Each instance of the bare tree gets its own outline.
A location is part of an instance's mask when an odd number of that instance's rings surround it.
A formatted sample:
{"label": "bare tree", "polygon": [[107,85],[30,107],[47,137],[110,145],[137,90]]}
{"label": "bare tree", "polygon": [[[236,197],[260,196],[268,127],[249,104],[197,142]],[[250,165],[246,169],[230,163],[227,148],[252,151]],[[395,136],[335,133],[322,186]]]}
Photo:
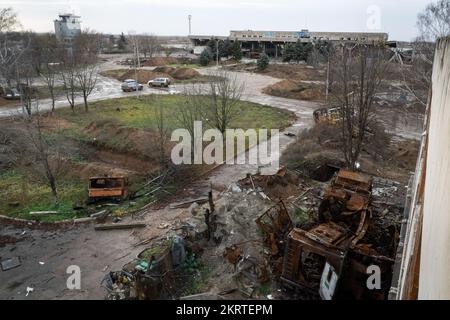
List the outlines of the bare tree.
{"label": "bare tree", "polygon": [[207,121],[211,126],[218,129],[223,134],[228,127],[230,123],[237,115],[237,106],[242,96],[245,87],[243,83],[238,80],[236,75],[234,76],[226,71],[216,71],[213,76],[213,80],[209,83],[209,87],[206,93],[207,99],[203,100],[207,105],[208,116]]}
{"label": "bare tree", "polygon": [[356,164],[359,158],[362,147],[366,139],[369,121],[371,120],[374,98],[381,85],[387,65],[386,51],[383,45],[367,45],[357,44],[353,46],[349,45],[345,45],[335,48],[331,58],[333,71],[336,81],[332,91],[341,108],[342,150],[348,167],[353,170],[357,168]]}
{"label": "bare tree", "polygon": [[47,183],[56,202],[58,201],[58,189],[57,180],[62,171],[63,158],[60,152],[53,146],[44,130],[43,116],[39,114],[39,109],[38,107],[34,119],[26,122],[28,138],[32,146],[31,154],[26,155],[31,157],[32,169]]}
{"label": "bare tree", "polygon": [[76,80],[76,72],[77,72],[75,63],[73,61],[69,61],[64,64],[60,70],[60,77],[62,81],[63,86],[63,90],[65,94],[66,98],[69,103],[70,107],[73,112],[75,111],[75,99],[77,95],[78,91]]}
{"label": "bare tree", "polygon": [[9,88],[11,85],[11,80],[16,79],[17,74],[16,69],[16,65],[17,61],[21,56],[24,47],[28,45],[20,41],[11,41],[9,33],[20,25],[18,21],[16,13],[14,12],[12,8],[4,8],[0,10],[0,76]]}
{"label": "bare tree", "polygon": [[88,98],[89,96],[95,88],[97,83],[98,77],[98,68],[96,65],[88,64],[81,64],[76,70],[75,76],[76,78],[76,82],[83,96],[84,105],[85,107],[85,111],[87,112],[89,111],[88,102]]}
{"label": "bare tree", "polygon": [[450,0],[439,0],[439,1],[428,4],[424,11],[418,15],[417,25],[419,29],[421,38],[422,41],[426,41],[435,42],[438,38],[443,37],[450,35]]}
{"label": "bare tree", "polygon": [[429,90],[431,83],[432,68],[434,53],[434,43],[422,41],[418,39],[412,43],[413,52],[414,52],[412,59],[411,64],[403,64],[401,68],[403,79],[403,83],[402,87],[407,93],[412,95],[422,106],[426,107]]}
{"label": "bare tree", "polygon": [[42,80],[44,81],[46,85],[50,95],[52,105],[51,112],[53,114],[55,110],[56,92],[56,82],[57,82],[62,64],[61,54],[61,50],[57,43],[56,37],[53,35],[47,34],[42,36],[37,39],[38,44],[34,49],[33,56],[39,56],[39,60],[35,63],[35,67]]}
{"label": "bare tree", "polygon": [[34,80],[36,76],[36,72],[34,67],[32,63],[32,52],[28,48],[24,48],[24,49],[18,60],[17,59],[15,64],[16,78],[16,82],[18,90],[19,91],[23,114],[31,117],[33,112],[32,107],[38,101],[37,90],[33,86]]}
{"label": "bare tree", "polygon": [[160,164],[162,168],[166,167],[167,163],[167,156],[166,149],[169,138],[169,129],[166,122],[166,117],[163,104],[157,104],[155,110],[154,119],[156,126],[158,134],[158,138],[159,156]]}
{"label": "bare tree", "polygon": [[194,131],[194,123],[197,121],[202,121],[204,118],[204,108],[203,110],[205,96],[201,96],[203,92],[201,87],[194,84],[189,85],[185,86],[183,93],[184,103],[178,106],[177,110],[175,114],[175,119],[178,126],[187,130],[191,136],[191,150],[195,150]]}
{"label": "bare tree", "polygon": [[101,43],[101,35],[94,31],[86,29],[74,40],[74,59],[76,63],[75,74],[76,83],[83,97],[85,109],[87,113],[89,109],[88,104],[88,98],[96,86],[98,78],[97,55],[100,49]]}
{"label": "bare tree", "polygon": [[160,46],[159,41],[159,40],[156,35],[150,34],[151,35],[145,34],[141,36],[140,37],[140,46],[145,58],[150,57],[148,58],[152,58],[154,54],[158,51]]}
{"label": "bare tree", "polygon": [[19,25],[19,23],[17,19],[17,15],[10,6],[9,8],[4,8],[0,9],[0,32],[8,32],[12,30]]}
{"label": "bare tree", "polygon": [[175,47],[169,46],[168,45],[163,48],[165,49],[163,49],[166,55],[166,57],[169,57],[174,53],[178,51],[179,51],[179,49]]}
{"label": "bare tree", "polygon": [[412,43],[413,55],[411,65],[402,65],[403,83],[403,87],[405,91],[414,96],[419,103],[426,107],[428,98],[429,89],[431,85],[431,78],[435,47],[435,42],[438,38],[450,35],[450,0],[439,0],[428,5],[423,12],[418,15],[417,26],[419,30],[419,37]]}

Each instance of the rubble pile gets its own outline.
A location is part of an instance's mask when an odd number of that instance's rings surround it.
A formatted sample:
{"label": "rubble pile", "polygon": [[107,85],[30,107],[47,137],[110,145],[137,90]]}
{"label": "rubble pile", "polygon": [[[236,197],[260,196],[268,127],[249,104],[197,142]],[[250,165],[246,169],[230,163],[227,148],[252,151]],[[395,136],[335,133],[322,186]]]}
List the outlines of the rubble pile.
{"label": "rubble pile", "polygon": [[[403,208],[401,202],[404,197],[404,188],[397,183],[342,169],[334,175],[329,184],[308,180],[300,180],[297,174],[283,168],[274,175],[249,175],[215,196],[211,190],[207,196],[172,204],[173,209],[186,206],[187,217],[171,227],[171,237],[162,250],[147,249],[120,272],[108,274],[105,281],[113,298],[128,299],[151,299],[165,297],[177,297],[177,268],[191,256],[195,256],[199,264],[206,266],[212,271],[203,292],[194,292],[203,295],[232,298],[282,298],[321,299],[354,298],[385,299],[389,287]],[[369,265],[378,265],[382,275],[381,290],[370,292],[364,286],[367,276],[366,270]]]}

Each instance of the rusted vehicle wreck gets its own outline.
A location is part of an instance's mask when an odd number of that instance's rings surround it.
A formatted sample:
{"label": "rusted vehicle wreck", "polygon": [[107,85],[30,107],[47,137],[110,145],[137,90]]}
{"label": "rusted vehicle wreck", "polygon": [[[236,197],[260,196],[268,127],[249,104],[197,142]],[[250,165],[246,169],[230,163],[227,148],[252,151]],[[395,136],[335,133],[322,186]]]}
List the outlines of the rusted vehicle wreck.
{"label": "rusted vehicle wreck", "polygon": [[[323,197],[318,209],[317,223],[309,229],[291,228],[292,222],[286,222],[283,204],[277,217],[272,214],[272,220],[261,226],[266,239],[266,245],[274,249],[271,253],[273,258],[279,250],[278,262],[272,266],[276,273],[280,273],[280,282],[285,289],[298,292],[301,296],[307,299],[383,299],[387,297],[392,274],[393,259],[377,252],[366,238],[367,233],[372,220],[371,202],[372,198],[372,177],[362,173],[341,169],[323,192]],[[369,278],[373,271],[379,272],[380,278],[379,283],[371,284]],[[284,235],[284,239],[280,242],[280,236],[275,233],[283,229],[280,224],[290,228]],[[264,213],[260,218],[267,217],[268,213]]]}

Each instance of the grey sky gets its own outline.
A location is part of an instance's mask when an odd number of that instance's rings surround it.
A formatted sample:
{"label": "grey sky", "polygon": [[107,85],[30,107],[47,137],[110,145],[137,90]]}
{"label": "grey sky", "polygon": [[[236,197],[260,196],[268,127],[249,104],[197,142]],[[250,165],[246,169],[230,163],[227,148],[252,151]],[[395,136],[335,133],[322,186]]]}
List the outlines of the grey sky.
{"label": "grey sky", "polygon": [[314,31],[380,31],[389,33],[390,40],[410,40],[418,34],[415,25],[417,15],[431,0],[262,0],[92,0],[0,0],[0,7],[14,7],[24,28],[40,32],[53,31],[53,21],[60,12],[72,11],[82,16],[82,27],[106,33],[126,33],[131,30],[166,35],[187,35],[188,31],[187,15],[192,14],[192,34],[228,35],[229,30],[249,29],[258,30],[294,30],[307,29]]}

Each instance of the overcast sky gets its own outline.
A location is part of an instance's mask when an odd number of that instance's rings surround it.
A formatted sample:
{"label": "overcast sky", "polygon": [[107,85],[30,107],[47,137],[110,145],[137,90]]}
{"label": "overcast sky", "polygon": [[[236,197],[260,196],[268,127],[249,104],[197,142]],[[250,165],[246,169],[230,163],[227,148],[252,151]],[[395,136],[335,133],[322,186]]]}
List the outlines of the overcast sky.
{"label": "overcast sky", "polygon": [[70,11],[82,16],[82,27],[105,33],[126,33],[130,31],[153,33],[160,35],[188,35],[188,15],[192,14],[192,34],[227,35],[230,30],[252,29],[257,30],[296,30],[307,29],[314,31],[357,31],[388,32],[390,40],[411,40],[418,33],[415,25],[417,15],[432,0],[265,0],[0,0],[0,7],[12,7],[17,12],[23,28],[41,32],[53,31],[53,21],[59,13]]}

